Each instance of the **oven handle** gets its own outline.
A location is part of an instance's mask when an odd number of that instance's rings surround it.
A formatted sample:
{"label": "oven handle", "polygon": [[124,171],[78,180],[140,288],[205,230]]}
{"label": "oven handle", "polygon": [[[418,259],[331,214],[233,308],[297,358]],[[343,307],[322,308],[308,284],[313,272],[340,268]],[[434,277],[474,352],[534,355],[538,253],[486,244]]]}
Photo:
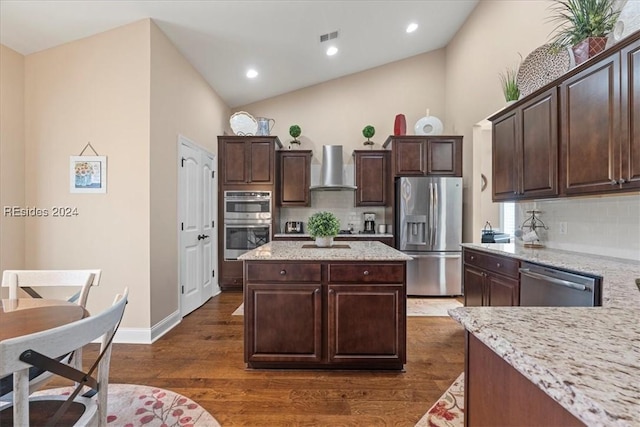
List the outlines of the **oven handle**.
{"label": "oven handle", "polygon": [[527,268],[520,268],[519,271],[522,275],[537,279],[543,280],[553,284],[570,288],[582,291],[591,292],[591,289],[584,285],[564,280],[558,279],[548,276],[533,272],[532,272]]}

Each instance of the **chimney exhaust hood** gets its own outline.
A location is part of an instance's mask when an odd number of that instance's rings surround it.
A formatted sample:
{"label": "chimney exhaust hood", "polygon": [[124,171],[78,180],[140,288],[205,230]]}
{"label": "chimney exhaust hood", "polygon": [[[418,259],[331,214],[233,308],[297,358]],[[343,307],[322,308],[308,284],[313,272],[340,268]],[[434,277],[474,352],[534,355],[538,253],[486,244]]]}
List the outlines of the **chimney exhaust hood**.
{"label": "chimney exhaust hood", "polygon": [[321,170],[321,180],[319,185],[311,186],[309,190],[320,191],[330,191],[351,190],[355,190],[357,186],[344,184],[343,157],[342,159],[343,149],[342,145],[323,145],[323,154]]}

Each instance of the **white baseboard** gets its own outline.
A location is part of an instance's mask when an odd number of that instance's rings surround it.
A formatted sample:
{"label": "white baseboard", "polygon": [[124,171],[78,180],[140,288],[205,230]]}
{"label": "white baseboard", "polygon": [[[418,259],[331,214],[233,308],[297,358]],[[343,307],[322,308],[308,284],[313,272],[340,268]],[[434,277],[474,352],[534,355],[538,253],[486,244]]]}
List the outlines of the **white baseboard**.
{"label": "white baseboard", "polygon": [[177,310],[159,322],[151,328],[134,328],[120,327],[117,331],[113,342],[116,343],[141,344],[150,344],[154,342],[181,322],[180,310]]}

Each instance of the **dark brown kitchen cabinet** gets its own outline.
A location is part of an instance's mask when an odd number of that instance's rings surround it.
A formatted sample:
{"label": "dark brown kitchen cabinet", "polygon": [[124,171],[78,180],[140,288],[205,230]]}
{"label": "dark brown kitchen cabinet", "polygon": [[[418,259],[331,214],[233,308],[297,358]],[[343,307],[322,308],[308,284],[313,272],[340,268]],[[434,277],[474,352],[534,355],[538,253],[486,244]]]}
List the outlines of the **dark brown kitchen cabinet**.
{"label": "dark brown kitchen cabinet", "polygon": [[310,175],[312,152],[311,150],[297,150],[293,151],[277,151],[278,181],[276,186],[277,200],[278,206],[286,207],[297,206],[310,206],[311,201],[310,192]]}
{"label": "dark brown kitchen cabinet", "polygon": [[393,161],[393,177],[406,176],[462,176],[462,136],[417,136],[403,135],[401,136],[390,136],[383,145],[385,148],[392,143]]}
{"label": "dark brown kitchen cabinet", "polygon": [[319,363],[322,358],[322,300],[320,283],[310,284],[294,283],[278,284],[246,284],[245,307],[252,307],[251,311],[245,309],[246,324],[253,339],[245,340],[246,361],[250,364],[257,362],[294,362]]}
{"label": "dark brown kitchen cabinet", "polygon": [[391,152],[386,150],[355,150],[353,154],[355,166],[355,184],[357,188],[355,191],[355,206],[386,206],[390,204],[391,195],[390,194],[391,183],[390,172],[390,158]]}
{"label": "dark brown kitchen cabinet", "polygon": [[406,361],[406,262],[384,261],[375,262],[279,261],[244,261],[245,353],[245,362],[251,368],[302,368],[401,369]]}
{"label": "dark brown kitchen cabinet", "polygon": [[621,50],[621,93],[622,97],[621,110],[622,123],[621,156],[621,172],[620,187],[628,190],[640,188],[640,39]]}
{"label": "dark brown kitchen cabinet", "polygon": [[463,253],[464,262],[463,269],[463,284],[465,299],[465,306],[519,306],[519,261],[512,258],[475,251],[464,248]]}
{"label": "dark brown kitchen cabinet", "polygon": [[403,285],[383,284],[369,285],[353,284],[328,285],[328,361],[334,365],[360,363],[369,360],[374,363],[387,362],[402,364],[404,358],[405,344],[404,327],[398,325],[404,324],[406,318],[404,306]]}
{"label": "dark brown kitchen cabinet", "polygon": [[465,413],[465,426],[472,426],[584,426],[584,424],[548,395],[537,385],[523,375],[471,333],[466,332],[465,383],[464,403]]}
{"label": "dark brown kitchen cabinet", "polygon": [[517,107],[491,118],[493,125],[492,137],[493,141],[493,201],[499,201],[555,197],[558,193],[558,133],[557,126],[558,104],[557,88],[553,87]]}
{"label": "dark brown kitchen cabinet", "polygon": [[563,192],[568,195],[606,192],[617,189],[620,177],[620,145],[622,137],[620,114],[620,55],[611,55],[597,62],[564,81],[560,86],[561,104],[562,176],[561,183]]}
{"label": "dark brown kitchen cabinet", "polygon": [[271,185],[275,183],[275,153],[276,147],[281,148],[282,144],[276,136],[218,136],[219,149],[221,185],[225,186],[240,185]]}

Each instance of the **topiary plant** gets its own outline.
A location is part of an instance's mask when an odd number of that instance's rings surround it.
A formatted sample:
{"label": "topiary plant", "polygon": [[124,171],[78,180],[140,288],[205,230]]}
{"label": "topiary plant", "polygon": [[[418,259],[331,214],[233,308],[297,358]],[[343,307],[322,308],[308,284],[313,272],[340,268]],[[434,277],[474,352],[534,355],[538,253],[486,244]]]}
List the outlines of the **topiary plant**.
{"label": "topiary plant", "polygon": [[369,139],[375,135],[375,129],[372,125],[368,125],[363,128],[362,132],[363,136],[367,138],[367,141],[364,142],[364,145],[373,145],[373,142]]}
{"label": "topiary plant", "polygon": [[326,237],[335,236],[339,233],[340,227],[339,221],[333,213],[322,211],[314,214],[308,219],[307,228],[311,237]]}
{"label": "topiary plant", "polygon": [[300,141],[296,139],[301,135],[301,130],[300,126],[296,125],[292,125],[289,129],[289,133],[294,139],[290,142],[293,144],[300,144]]}

